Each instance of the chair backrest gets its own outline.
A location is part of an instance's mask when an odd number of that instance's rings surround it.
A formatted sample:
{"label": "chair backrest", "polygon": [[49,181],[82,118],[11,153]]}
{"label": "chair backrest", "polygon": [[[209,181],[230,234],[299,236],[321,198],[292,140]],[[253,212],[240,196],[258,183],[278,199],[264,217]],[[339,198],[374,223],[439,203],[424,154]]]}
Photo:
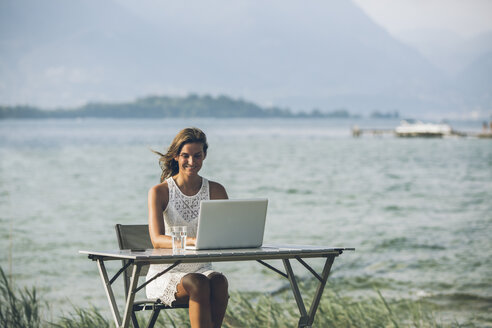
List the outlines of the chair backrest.
{"label": "chair backrest", "polygon": [[[137,225],[128,225],[116,224],[115,227],[118,243],[120,249],[149,249],[153,248],[149,233],[149,229],[147,224]],[[124,283],[125,293],[127,292],[130,281],[131,274],[130,269],[126,269],[124,276]],[[148,266],[143,266],[140,272],[140,276],[145,276],[148,271]],[[123,260],[123,264],[125,265],[127,261]]]}
{"label": "chair backrest", "polygon": [[149,234],[149,229],[147,224],[137,225],[128,225],[116,224],[115,228],[120,249],[149,249],[153,248],[153,246]]}

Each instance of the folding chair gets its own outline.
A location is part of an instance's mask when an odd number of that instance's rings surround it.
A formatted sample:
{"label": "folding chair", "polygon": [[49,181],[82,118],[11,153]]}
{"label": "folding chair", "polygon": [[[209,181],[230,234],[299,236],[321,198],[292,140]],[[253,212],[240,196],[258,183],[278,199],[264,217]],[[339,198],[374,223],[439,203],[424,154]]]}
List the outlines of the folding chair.
{"label": "folding chair", "polygon": [[[128,225],[116,224],[115,228],[119,246],[120,249],[149,249],[153,248],[150,238],[148,225]],[[152,310],[152,314],[147,326],[149,328],[154,326],[161,309],[188,308],[188,304],[173,304],[171,307],[161,303],[160,299],[146,299],[142,300],[136,300],[134,303],[131,315],[132,323],[135,328],[140,328],[136,317],[135,312],[145,310]],[[128,297],[128,287],[130,283],[131,272],[130,268],[126,268],[124,276],[125,297]],[[146,276],[149,267],[143,267],[140,273],[140,276]],[[123,265],[127,264],[127,260],[123,260]]]}

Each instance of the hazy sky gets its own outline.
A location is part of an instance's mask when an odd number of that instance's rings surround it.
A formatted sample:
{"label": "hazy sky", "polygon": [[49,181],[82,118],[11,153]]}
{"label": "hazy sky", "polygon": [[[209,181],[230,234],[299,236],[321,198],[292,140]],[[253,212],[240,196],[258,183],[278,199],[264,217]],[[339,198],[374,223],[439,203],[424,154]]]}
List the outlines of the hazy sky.
{"label": "hazy sky", "polygon": [[[469,111],[471,107],[490,112],[491,100],[489,59],[492,49],[492,0],[314,0],[306,2],[299,0],[190,0],[186,1],[162,0],[76,0],[72,1],[0,0],[1,27],[0,42],[3,51],[0,55],[0,104],[31,104],[49,108],[80,105],[92,101],[127,101],[151,94],[224,94],[249,100],[262,104],[283,106],[304,111],[314,107],[331,109],[349,106],[363,110],[374,108],[402,108],[408,99],[422,104],[428,101],[433,104],[423,108],[449,108],[448,100],[461,110]],[[366,19],[366,15],[391,34],[393,38]],[[412,103],[407,106],[416,111],[417,105]],[[388,87],[395,88],[399,93],[389,92]],[[438,86],[441,93],[437,97],[435,90]],[[446,104],[434,105],[442,99]],[[417,76],[424,83],[415,83]]]}
{"label": "hazy sky", "polygon": [[[410,30],[426,28],[451,30],[463,37],[473,36],[485,31],[492,30],[492,0],[352,0],[358,5],[375,21],[384,27],[394,35]],[[150,19],[159,19],[159,13],[162,8],[176,5],[180,6],[180,2],[174,2],[158,0],[143,0],[136,2],[132,0],[115,0],[118,2],[145,16]],[[239,11],[243,5],[247,6],[249,2],[237,1],[236,6]],[[222,12],[210,8],[209,15],[222,15]],[[213,7],[214,1],[209,1],[205,7]],[[281,4],[288,5],[289,1]]]}
{"label": "hazy sky", "polygon": [[427,28],[450,30],[464,37],[474,36],[482,32],[492,30],[492,0],[354,0],[372,19],[382,25],[390,32],[395,35],[408,30]]}

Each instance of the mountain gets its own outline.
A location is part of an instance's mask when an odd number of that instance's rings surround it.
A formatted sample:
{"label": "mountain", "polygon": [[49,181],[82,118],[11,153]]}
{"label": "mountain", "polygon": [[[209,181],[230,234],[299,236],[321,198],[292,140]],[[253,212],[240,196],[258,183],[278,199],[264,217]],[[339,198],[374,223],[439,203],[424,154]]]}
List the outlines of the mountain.
{"label": "mountain", "polygon": [[92,100],[117,100],[123,98],[135,98],[131,91],[132,79],[138,79],[139,70],[136,64],[141,61],[141,54],[150,43],[141,38],[147,35],[153,28],[110,1],[69,1],[58,0],[36,1],[22,0],[8,1],[0,1],[0,100],[5,103],[28,103],[44,106],[64,106],[79,105]]}
{"label": "mountain", "polygon": [[362,10],[350,1],[311,1],[307,3],[297,1],[239,2],[222,0],[177,2],[151,2],[155,10],[145,11],[142,3],[124,0],[82,1],[47,0],[43,1],[5,0],[0,3],[0,104],[29,104],[51,108],[58,107],[79,106],[91,101],[128,101],[134,98],[155,94],[182,95],[193,93],[218,95],[222,94],[249,99],[264,106],[290,107],[295,111],[309,111],[314,108],[329,111],[342,107],[363,115],[377,110],[384,112],[397,110],[406,116],[444,116],[451,111],[462,111],[471,106],[456,89],[454,83],[415,49],[398,41],[368,18]]}
{"label": "mountain", "polygon": [[[474,111],[479,112],[487,113],[487,110],[490,111],[490,104],[492,104],[492,51],[481,56],[474,61],[456,77],[455,83],[464,96],[466,102],[475,104]],[[488,112],[490,116],[492,113]]]}
{"label": "mountain", "polygon": [[433,64],[438,67],[451,76],[455,76],[463,70],[475,60],[489,52],[492,52],[492,31],[486,32],[470,37],[461,36],[451,31],[447,30],[426,28],[427,29],[418,29],[403,31],[398,33],[397,38],[407,44],[417,49]]}

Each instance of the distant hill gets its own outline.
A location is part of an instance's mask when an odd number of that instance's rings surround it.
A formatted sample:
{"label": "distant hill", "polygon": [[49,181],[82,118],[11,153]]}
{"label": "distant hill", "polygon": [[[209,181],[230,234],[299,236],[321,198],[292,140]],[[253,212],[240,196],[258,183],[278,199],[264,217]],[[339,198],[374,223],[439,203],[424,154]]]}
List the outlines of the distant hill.
{"label": "distant hill", "polygon": [[195,117],[234,118],[257,117],[320,117],[343,118],[351,117],[347,110],[341,109],[326,113],[315,109],[309,113],[292,113],[290,110],[276,107],[263,108],[253,103],[242,100],[236,100],[226,96],[213,97],[209,95],[190,95],[186,97],[151,96],[139,99],[133,102],[121,103],[92,103],[73,109],[44,110],[30,106],[0,106],[0,119],[30,119],[53,118],[84,118],[88,117],[99,118],[134,118]]}

